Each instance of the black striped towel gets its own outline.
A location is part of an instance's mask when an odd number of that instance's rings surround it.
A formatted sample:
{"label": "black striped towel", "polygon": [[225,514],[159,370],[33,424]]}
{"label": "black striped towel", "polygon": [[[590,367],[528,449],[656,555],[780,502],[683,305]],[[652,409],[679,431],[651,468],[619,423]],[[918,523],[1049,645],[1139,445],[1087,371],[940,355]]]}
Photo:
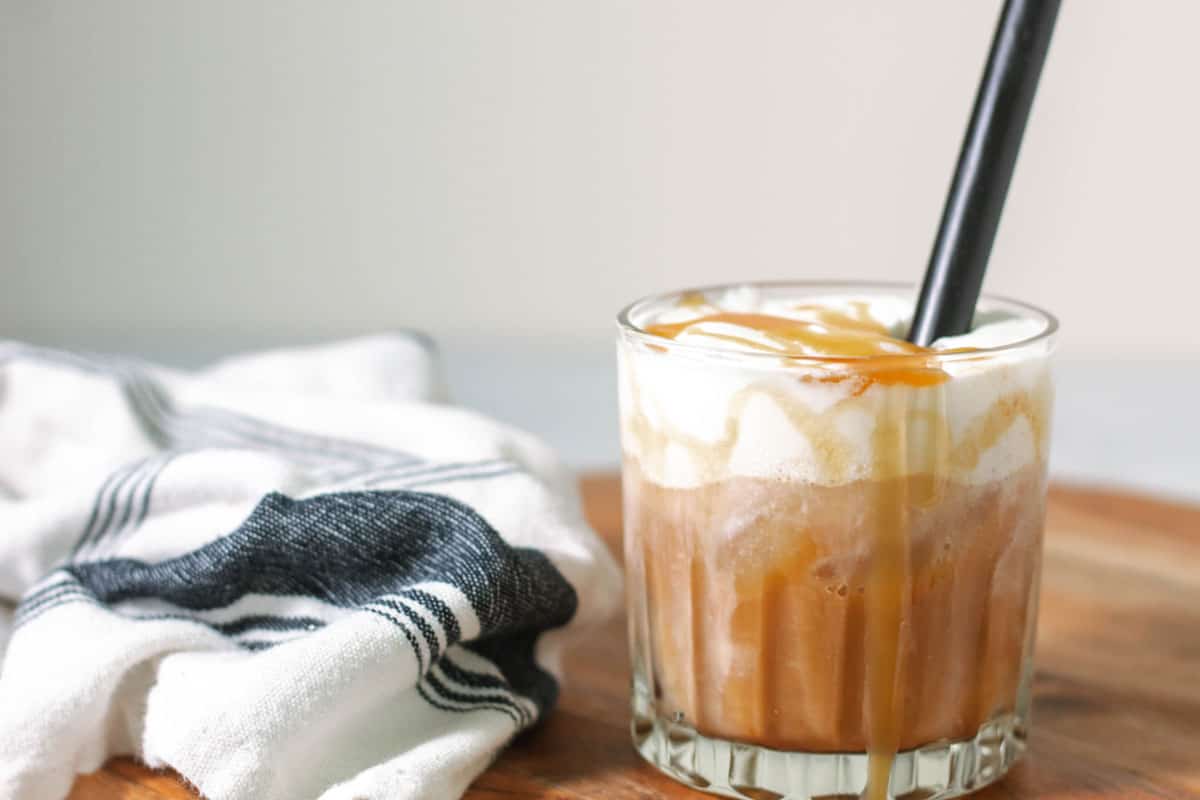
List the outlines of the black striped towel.
{"label": "black striped towel", "polygon": [[506,742],[550,710],[556,697],[555,655],[569,636],[611,614],[619,598],[619,570],[583,521],[573,480],[545,447],[527,435],[440,401],[436,365],[419,337],[394,336],[241,357],[187,375],[122,359],[95,358],[0,342],[0,799],[65,797],[76,774],[95,770],[113,754],[133,754],[153,766],[170,765],[210,798],[456,798]]}

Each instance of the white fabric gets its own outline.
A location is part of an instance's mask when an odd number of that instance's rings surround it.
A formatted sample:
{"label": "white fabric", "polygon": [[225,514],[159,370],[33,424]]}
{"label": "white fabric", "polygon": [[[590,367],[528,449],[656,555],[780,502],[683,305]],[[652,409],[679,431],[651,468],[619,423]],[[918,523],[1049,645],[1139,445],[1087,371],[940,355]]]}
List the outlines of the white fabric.
{"label": "white fabric", "polygon": [[[188,590],[191,577],[154,569],[167,563],[196,566],[223,591],[236,568],[216,563],[213,579],[197,552],[237,530],[253,513],[292,509],[327,553],[354,558],[352,537],[338,552],[343,522],[357,536],[356,512],[329,522],[305,502],[327,495],[392,504],[402,489],[422,493],[395,514],[420,514],[427,499],[450,536],[472,508],[511,547],[540,551],[572,588],[578,603],[568,625],[540,636],[537,653],[541,666],[551,668],[564,641],[611,615],[620,599],[619,569],[582,517],[574,480],[546,447],[528,435],[445,403],[435,360],[419,337],[388,335],[316,348],[237,357],[193,374],[0,342],[0,799],[64,798],[78,773],[94,771],[114,754],[133,754],[153,766],[169,766],[213,800],[325,798],[451,798],[459,796],[504,745],[544,710],[472,642],[487,634],[501,641],[529,614],[534,629],[549,627],[525,607],[557,613],[559,600],[532,603],[519,588],[486,609],[466,596],[473,587],[436,574],[397,578],[397,589],[352,602],[328,594],[261,590],[263,575],[244,576],[244,587],[260,587],[224,604],[184,601],[157,588],[109,587],[110,576]],[[535,574],[552,587],[554,575],[537,571],[537,558],[521,556],[533,571],[496,576],[500,593]],[[462,676],[490,676],[503,687],[474,685]],[[437,617],[441,607],[451,609],[453,622]],[[439,553],[418,554],[436,565]]]}

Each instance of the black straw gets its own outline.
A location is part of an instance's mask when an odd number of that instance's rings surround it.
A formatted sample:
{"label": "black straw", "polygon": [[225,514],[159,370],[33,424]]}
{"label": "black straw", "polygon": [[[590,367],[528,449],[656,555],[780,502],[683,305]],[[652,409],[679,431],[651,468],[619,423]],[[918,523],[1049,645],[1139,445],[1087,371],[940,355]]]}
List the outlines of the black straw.
{"label": "black straw", "polygon": [[908,340],[924,347],[941,337],[961,334],[969,331],[1006,196],[1061,0],[1007,0],[1001,13],[922,286]]}

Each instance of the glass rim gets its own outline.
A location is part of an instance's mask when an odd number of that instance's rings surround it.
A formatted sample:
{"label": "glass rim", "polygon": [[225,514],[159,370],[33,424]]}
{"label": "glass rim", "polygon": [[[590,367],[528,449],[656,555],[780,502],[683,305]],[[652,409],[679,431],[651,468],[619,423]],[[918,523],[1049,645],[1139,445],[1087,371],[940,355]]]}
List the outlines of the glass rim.
{"label": "glass rim", "polygon": [[1014,352],[1053,339],[1059,328],[1059,321],[1053,314],[1029,303],[1000,295],[986,293],[980,294],[980,300],[1000,304],[1021,312],[1021,316],[1043,322],[1043,328],[1031,336],[1012,342],[963,350],[941,352],[934,350],[916,355],[908,353],[892,353],[850,356],[833,356],[738,350],[694,343],[684,343],[649,332],[635,323],[631,317],[641,308],[690,293],[711,293],[742,288],[773,290],[789,288],[808,290],[830,289],[887,290],[907,293],[915,298],[918,288],[916,284],[899,281],[829,280],[778,280],[723,283],[678,289],[644,296],[628,304],[617,313],[616,321],[619,332],[640,342],[666,351],[706,358],[727,359],[740,361],[819,365],[854,364],[920,358],[934,359],[938,362],[966,361]]}

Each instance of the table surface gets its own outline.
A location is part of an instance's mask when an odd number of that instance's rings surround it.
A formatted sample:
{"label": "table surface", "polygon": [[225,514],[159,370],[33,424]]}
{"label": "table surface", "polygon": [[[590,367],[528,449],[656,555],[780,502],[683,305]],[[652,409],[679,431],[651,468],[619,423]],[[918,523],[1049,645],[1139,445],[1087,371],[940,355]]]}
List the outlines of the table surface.
{"label": "table surface", "polygon": [[[1162,502],[1120,493],[1056,486],[1050,493],[1035,689],[1035,713],[1030,752],[1005,780],[974,795],[981,800],[1040,798],[1079,800],[1098,798],[1200,798],[1200,508]],[[538,728],[522,735],[468,791],[469,800],[529,798],[631,800],[706,797],[670,781],[641,762],[629,742],[624,620],[616,620],[567,654],[566,672],[570,679],[557,710]],[[127,759],[114,759],[98,772],[78,779],[71,800],[153,800],[195,797],[172,773],[151,771]],[[589,519],[617,554],[621,551],[619,485],[613,476],[594,476],[582,482]]]}

